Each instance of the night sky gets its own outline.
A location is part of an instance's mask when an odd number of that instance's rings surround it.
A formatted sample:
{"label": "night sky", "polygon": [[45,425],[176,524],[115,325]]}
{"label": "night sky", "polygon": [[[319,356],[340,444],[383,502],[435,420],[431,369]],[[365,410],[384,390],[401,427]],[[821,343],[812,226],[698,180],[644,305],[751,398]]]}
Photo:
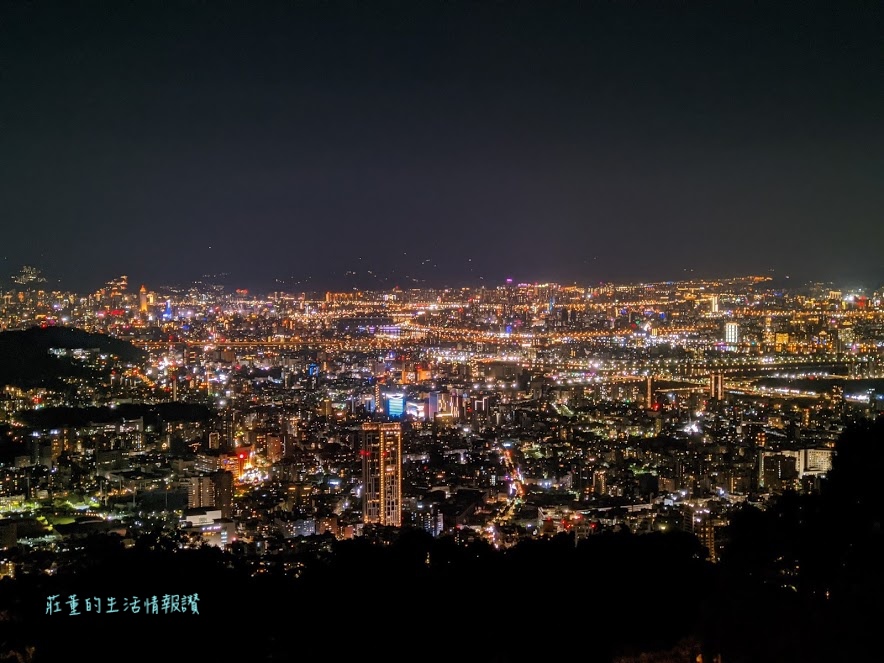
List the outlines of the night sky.
{"label": "night sky", "polygon": [[506,279],[584,283],[758,273],[878,287],[884,282],[884,5],[879,2],[598,2],[151,2],[5,2],[0,3],[0,286],[24,264],[36,265],[63,289],[92,290],[121,273],[150,287],[205,279],[261,290],[481,285],[496,286]]}

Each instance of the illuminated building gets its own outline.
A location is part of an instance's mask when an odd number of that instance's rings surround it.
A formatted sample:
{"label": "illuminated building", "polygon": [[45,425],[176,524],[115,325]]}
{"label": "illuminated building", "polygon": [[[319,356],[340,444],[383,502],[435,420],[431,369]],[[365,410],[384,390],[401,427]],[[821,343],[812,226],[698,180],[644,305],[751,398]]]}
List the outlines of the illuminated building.
{"label": "illuminated building", "polygon": [[187,508],[181,516],[180,523],[182,532],[190,537],[198,540],[205,544],[223,548],[236,540],[236,531],[234,521],[224,517],[220,509],[209,507]]}
{"label": "illuminated building", "polygon": [[834,454],[833,450],[828,448],[808,448],[804,450],[803,474],[814,473],[820,473],[824,474],[832,469],[833,456]]}
{"label": "illuminated building", "polygon": [[233,475],[228,471],[216,471],[211,473],[188,478],[188,508],[192,509],[210,507],[221,509],[222,517],[229,517],[232,503],[233,491]]}
{"label": "illuminated building", "polygon": [[795,481],[801,476],[802,455],[800,451],[786,451],[776,452],[759,452],[758,481],[760,489],[778,493],[795,487]]}
{"label": "illuminated building", "polygon": [[146,286],[142,284],[139,291],[139,310],[142,314],[146,314],[148,312],[148,308],[147,291]]}
{"label": "illuminated building", "polygon": [[363,424],[360,432],[363,482],[363,522],[396,527],[401,526],[402,499],[402,464],[401,460],[402,438],[401,424],[373,422]]}
{"label": "illuminated building", "polygon": [[233,476],[235,480],[240,480],[249,463],[249,448],[238,448],[234,453],[226,454],[222,454],[221,459],[221,469],[230,472]]}
{"label": "illuminated building", "polygon": [[375,382],[374,389],[374,400],[373,411],[377,412],[382,410],[382,396],[381,385],[382,381],[379,377]]}
{"label": "illuminated building", "polygon": [[266,443],[266,456],[269,462],[276,462],[282,459],[284,455],[284,442],[281,436],[277,435],[268,435]]}
{"label": "illuminated building", "polygon": [[195,457],[194,469],[196,472],[209,473],[217,471],[222,467],[222,457],[215,451],[197,453]]}
{"label": "illuminated building", "polygon": [[767,346],[774,346],[776,337],[774,330],[772,316],[768,315],[764,317],[763,343]]}
{"label": "illuminated building", "polygon": [[790,335],[787,333],[775,333],[775,348],[778,352],[784,349],[790,344]]}
{"label": "illuminated building", "polygon": [[387,399],[387,405],[386,409],[389,416],[394,418],[403,416],[405,412],[405,399],[403,394],[392,394]]}
{"label": "illuminated building", "polygon": [[338,536],[340,529],[337,516],[333,515],[321,518],[320,518],[315,521],[315,528],[314,530],[316,534],[321,534],[330,533],[336,537]]}
{"label": "illuminated building", "polygon": [[178,374],[177,367],[170,367],[169,372],[171,383],[171,398],[173,402],[178,401]]}
{"label": "illuminated building", "polygon": [[188,508],[195,508],[215,506],[215,497],[211,477],[207,476],[198,476],[188,478]]}
{"label": "illuminated building", "polygon": [[42,276],[41,272],[37,268],[27,265],[22,267],[19,273],[12,277],[13,282],[20,285],[29,285],[33,283],[41,283],[46,282],[46,278]]}
{"label": "illuminated building", "polygon": [[430,534],[435,537],[441,535],[444,530],[444,522],[442,513],[437,505],[428,505],[418,504],[415,519],[419,527]]}
{"label": "illuminated building", "polygon": [[606,470],[596,470],[593,474],[593,492],[598,495],[606,495],[608,492],[608,484]]}
{"label": "illuminated building", "polygon": [[724,342],[729,346],[735,346],[739,343],[740,331],[739,323],[735,322],[727,322],[724,326]]}
{"label": "illuminated building", "polygon": [[726,525],[727,521],[710,513],[709,509],[687,506],[685,510],[684,519],[685,529],[693,533],[698,539],[701,545],[707,549],[709,556],[709,561],[714,562],[718,561],[718,551],[717,532]]}
{"label": "illuminated building", "polygon": [[714,373],[710,375],[709,397],[719,400],[723,400],[724,396],[723,374],[719,373]]}
{"label": "illuminated building", "polygon": [[427,412],[427,418],[432,421],[434,419],[440,408],[439,401],[440,403],[440,395],[438,391],[433,391],[428,393]]}
{"label": "illuminated building", "polygon": [[852,324],[847,323],[837,332],[838,336],[838,351],[843,353],[851,350],[855,340],[855,334]]}

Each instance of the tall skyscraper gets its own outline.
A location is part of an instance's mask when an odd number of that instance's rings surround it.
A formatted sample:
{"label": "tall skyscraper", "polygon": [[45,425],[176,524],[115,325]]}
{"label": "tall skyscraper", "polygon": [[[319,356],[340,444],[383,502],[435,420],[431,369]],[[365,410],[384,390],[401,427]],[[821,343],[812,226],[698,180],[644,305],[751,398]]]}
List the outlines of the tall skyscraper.
{"label": "tall skyscraper", "polygon": [[360,432],[363,479],[363,523],[398,527],[401,526],[402,501],[402,430],[401,423],[391,423],[372,422],[363,424]]}
{"label": "tall skyscraper", "polygon": [[140,313],[145,314],[148,312],[148,293],[145,285],[142,284],[139,291],[139,309]]}

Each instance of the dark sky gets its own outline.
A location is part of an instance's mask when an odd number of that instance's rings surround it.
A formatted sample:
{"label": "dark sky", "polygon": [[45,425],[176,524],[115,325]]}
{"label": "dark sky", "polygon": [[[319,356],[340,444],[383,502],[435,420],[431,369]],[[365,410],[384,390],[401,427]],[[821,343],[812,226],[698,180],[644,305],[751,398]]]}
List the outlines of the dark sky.
{"label": "dark sky", "polygon": [[227,285],[260,289],[307,289],[501,284],[502,280],[588,282],[761,273],[880,286],[884,281],[884,5],[879,2],[467,2],[99,2],[5,2],[0,3],[0,259],[4,287],[22,264],[35,264],[62,287],[89,291],[119,273],[156,287],[224,272]]}

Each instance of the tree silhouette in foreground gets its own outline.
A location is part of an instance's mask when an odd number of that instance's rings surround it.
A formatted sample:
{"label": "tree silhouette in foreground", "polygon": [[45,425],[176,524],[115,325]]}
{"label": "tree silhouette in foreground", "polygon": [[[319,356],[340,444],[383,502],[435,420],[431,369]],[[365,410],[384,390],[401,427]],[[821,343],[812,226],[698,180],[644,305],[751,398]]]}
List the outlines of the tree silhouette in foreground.
{"label": "tree silhouette in foreground", "polygon": [[724,612],[721,619],[707,626],[709,636],[718,642],[728,661],[807,661],[860,660],[882,649],[873,615],[884,597],[884,578],[880,473],[884,456],[884,418],[862,422],[847,427],[836,443],[833,467],[817,495],[783,494],[764,510],[746,506],[732,518],[718,571],[718,592]]}

